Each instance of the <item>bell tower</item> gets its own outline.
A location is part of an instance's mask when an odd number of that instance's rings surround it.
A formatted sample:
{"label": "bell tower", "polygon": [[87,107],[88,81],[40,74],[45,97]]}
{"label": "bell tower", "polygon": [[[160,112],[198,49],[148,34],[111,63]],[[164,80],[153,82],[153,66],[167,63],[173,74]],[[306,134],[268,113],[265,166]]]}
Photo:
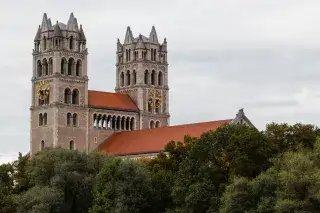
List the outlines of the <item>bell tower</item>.
{"label": "bell tower", "polygon": [[122,44],[118,38],[117,45],[116,81],[116,92],[121,93],[127,93],[136,103],[140,111],[140,121],[139,123],[140,129],[153,128],[161,127],[169,125],[169,120],[170,116],[169,111],[168,63],[167,62],[167,42],[165,38],[162,44],[159,43],[157,34],[154,25],[148,37],[141,35],[135,38],[130,28],[128,26],[123,44]]}
{"label": "bell tower", "polygon": [[44,13],[42,22],[39,26],[34,40],[33,59],[32,88],[32,96],[30,109],[31,113],[30,152],[31,156],[46,147],[60,147],[72,149],[76,148],[85,151],[88,149],[87,141],[87,120],[88,112],[87,108],[88,102],[87,52],[86,43],[86,38],[83,30],[82,25],[78,26],[77,20],[72,12],[66,25],[57,21],[53,26],[50,19]]}

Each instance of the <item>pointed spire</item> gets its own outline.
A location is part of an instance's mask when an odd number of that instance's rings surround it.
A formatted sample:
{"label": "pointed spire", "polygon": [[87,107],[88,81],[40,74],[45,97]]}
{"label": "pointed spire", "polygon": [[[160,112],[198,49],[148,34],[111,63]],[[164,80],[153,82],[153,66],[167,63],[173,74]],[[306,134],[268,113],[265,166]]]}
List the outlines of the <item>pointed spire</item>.
{"label": "pointed spire", "polygon": [[77,23],[77,18],[74,18],[76,30],[79,31],[78,22]]}
{"label": "pointed spire", "polygon": [[61,32],[60,26],[59,25],[57,20],[55,27],[54,25],[54,31],[53,36],[56,37],[63,37],[62,33]]}
{"label": "pointed spire", "polygon": [[39,25],[36,35],[34,39],[34,41],[40,41],[41,39],[41,26]]}
{"label": "pointed spire", "polygon": [[158,43],[158,39],[156,31],[154,26],[153,25],[149,36],[149,41],[153,43]]}
{"label": "pointed spire", "polygon": [[48,28],[49,30],[52,29],[52,25],[50,17],[48,20]]}
{"label": "pointed spire", "polygon": [[78,27],[77,18],[76,20],[73,13],[71,13],[69,17],[69,19],[67,23],[67,30],[71,31],[75,31],[78,32]]}
{"label": "pointed spire", "polygon": [[123,50],[123,46],[120,41],[118,37],[117,42],[117,52],[122,52]]}
{"label": "pointed spire", "polygon": [[237,112],[236,117],[242,117],[246,114],[244,114],[244,110],[242,107],[240,110],[239,108],[238,114]]}
{"label": "pointed spire", "polygon": [[81,24],[80,26],[80,30],[79,34],[80,34],[79,40],[84,41],[86,41],[86,38]]}
{"label": "pointed spire", "polygon": [[139,34],[138,41],[137,42],[136,49],[145,49],[146,48],[144,43],[143,42],[142,36],[143,35]]}
{"label": "pointed spire", "polygon": [[42,25],[41,26],[42,32],[47,31],[49,30],[48,26],[48,22],[47,15],[48,14],[44,13],[42,21]]}
{"label": "pointed spire", "polygon": [[132,32],[130,28],[130,26],[128,26],[127,29],[126,33],[125,38],[124,44],[128,44],[133,42],[134,38]]}

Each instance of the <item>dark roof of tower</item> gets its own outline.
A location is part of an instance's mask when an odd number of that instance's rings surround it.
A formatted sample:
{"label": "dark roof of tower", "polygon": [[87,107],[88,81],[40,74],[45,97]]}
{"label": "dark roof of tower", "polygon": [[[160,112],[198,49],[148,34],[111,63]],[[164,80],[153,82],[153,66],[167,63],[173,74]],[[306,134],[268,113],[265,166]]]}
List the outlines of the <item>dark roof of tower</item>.
{"label": "dark roof of tower", "polygon": [[[146,36],[142,35],[141,34],[141,38],[143,42],[149,42],[149,40]],[[135,38],[134,41],[134,42],[138,42],[139,38],[139,36]]]}
{"label": "dark roof of tower", "polygon": [[84,32],[82,28],[82,25],[80,25],[80,33],[79,31],[80,37],[78,38],[82,41],[86,41],[86,38]]}
{"label": "dark roof of tower", "polygon": [[41,39],[41,27],[39,24],[38,30],[34,39],[34,41],[40,41]]}
{"label": "dark roof of tower", "polygon": [[149,42],[156,43],[158,43],[158,37],[154,26],[153,25],[149,36]]}
{"label": "dark roof of tower", "polygon": [[63,35],[62,35],[60,27],[58,21],[57,22],[55,26],[54,24],[54,31],[53,36],[56,37],[63,37]]}
{"label": "dark roof of tower", "polygon": [[145,49],[146,48],[144,43],[143,40],[142,35],[140,34],[137,41],[136,49]]}

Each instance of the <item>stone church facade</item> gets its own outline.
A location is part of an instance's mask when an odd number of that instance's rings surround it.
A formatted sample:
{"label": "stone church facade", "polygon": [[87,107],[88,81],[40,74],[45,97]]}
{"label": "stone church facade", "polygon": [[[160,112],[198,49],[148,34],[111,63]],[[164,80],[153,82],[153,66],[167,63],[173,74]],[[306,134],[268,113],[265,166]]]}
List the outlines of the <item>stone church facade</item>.
{"label": "stone church facade", "polygon": [[116,85],[115,92],[94,91],[88,89],[88,80],[87,57],[88,53],[86,36],[82,27],[71,12],[67,25],[57,21],[53,26],[50,18],[45,13],[34,40],[32,86],[30,129],[30,156],[47,147],[60,147],[68,149],[77,149],[88,153],[93,150],[100,150],[111,154],[129,156],[151,156],[161,151],[169,140],[182,140],[184,135],[198,136],[205,131],[217,128],[226,123],[242,123],[252,125],[241,109],[234,119],[176,126],[169,126],[169,98],[167,50],[167,41],[159,42],[156,30],[153,26],[149,36],[139,35],[135,38],[129,26],[122,44],[118,38],[116,52]]}

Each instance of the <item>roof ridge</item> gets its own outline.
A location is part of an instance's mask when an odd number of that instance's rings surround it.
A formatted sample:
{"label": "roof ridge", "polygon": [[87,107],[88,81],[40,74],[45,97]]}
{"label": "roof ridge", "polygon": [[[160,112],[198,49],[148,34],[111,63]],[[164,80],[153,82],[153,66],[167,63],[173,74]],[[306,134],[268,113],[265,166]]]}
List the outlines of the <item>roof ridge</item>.
{"label": "roof ridge", "polygon": [[92,90],[88,90],[88,92],[95,92],[106,93],[110,94],[123,95],[127,95],[129,94],[123,93],[112,92],[106,91]]}
{"label": "roof ridge", "polygon": [[159,127],[150,129],[139,129],[130,131],[126,131],[118,132],[113,133],[113,135],[116,135],[124,133],[130,133],[147,131],[151,131],[161,129],[172,128],[184,126],[190,126],[194,125],[205,124],[217,122],[225,122],[229,121],[230,122],[234,119],[223,119],[219,120],[211,121],[199,122],[193,123],[183,124],[168,126]]}

